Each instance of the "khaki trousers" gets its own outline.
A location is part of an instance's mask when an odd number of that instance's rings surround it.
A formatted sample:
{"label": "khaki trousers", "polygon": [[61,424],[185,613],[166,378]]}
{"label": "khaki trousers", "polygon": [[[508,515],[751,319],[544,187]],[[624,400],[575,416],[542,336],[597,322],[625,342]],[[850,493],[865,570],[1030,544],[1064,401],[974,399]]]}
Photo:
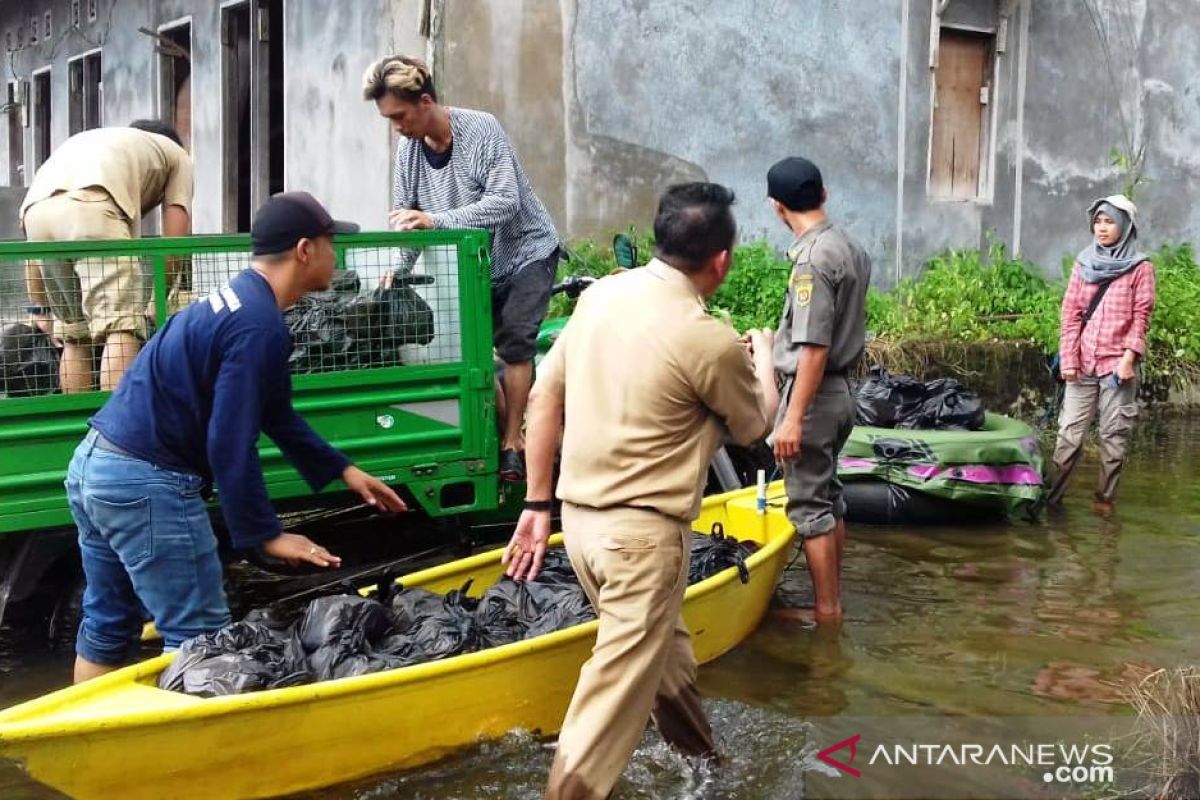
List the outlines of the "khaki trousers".
{"label": "khaki trousers", "polygon": [[696,664],[681,612],[690,556],[690,528],[685,524],[652,511],[626,508],[590,509],[563,503],[562,519],[567,551],[573,567],[599,618],[599,630],[591,658],[584,665],[560,734],[546,795],[554,800],[599,800],[608,797],[641,737],[651,716],[666,742],[687,755],[714,755],[716,747],[695,686]]}
{"label": "khaki trousers", "polygon": [[[54,333],[69,343],[102,343],[110,333],[127,332],[144,339],[148,332],[146,315],[151,293],[151,277],[138,258],[102,254],[89,258],[32,262],[41,272],[49,303],[56,320]],[[92,188],[53,195],[30,206],[23,217],[26,237],[32,241],[122,240],[136,238],[133,225],[104,189]]]}
{"label": "khaki trousers", "polygon": [[1098,434],[1101,456],[1100,474],[1094,497],[1103,502],[1113,502],[1123,466],[1129,439],[1138,415],[1137,396],[1138,378],[1113,388],[1107,376],[1101,377],[1080,375],[1076,382],[1066,384],[1062,408],[1060,413],[1058,437],[1053,457],[1055,476],[1048,499],[1052,505],[1060,502],[1083,451],[1083,446],[1093,420],[1099,414]]}

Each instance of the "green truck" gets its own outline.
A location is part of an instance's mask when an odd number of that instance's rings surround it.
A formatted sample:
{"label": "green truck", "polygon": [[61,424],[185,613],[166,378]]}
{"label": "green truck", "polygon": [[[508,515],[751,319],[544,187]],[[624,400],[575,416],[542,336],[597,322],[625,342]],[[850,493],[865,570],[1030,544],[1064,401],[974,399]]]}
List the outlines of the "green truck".
{"label": "green truck", "polygon": [[[293,360],[295,405],[316,430],[363,468],[397,488],[416,512],[370,526],[368,536],[397,537],[398,525],[458,526],[500,515],[505,500],[499,480],[491,325],[488,239],[483,231],[425,231],[408,233],[364,233],[340,237],[336,247],[342,272],[331,295],[288,312],[309,315],[298,323]],[[63,487],[66,466],[92,415],[107,400],[107,392],[43,393],[13,384],[0,385],[0,627],[19,609],[38,608],[34,618],[54,620],[54,609],[78,592],[80,577],[74,530]],[[123,259],[136,259],[153,301],[153,324],[162,324],[170,311],[187,302],[202,302],[249,263],[249,237],[229,235],[100,242],[0,242],[0,320],[18,322],[25,297],[25,264],[70,259],[79,275]],[[281,514],[344,508],[358,503],[339,482],[315,496],[269,440],[263,439],[259,448],[269,493]],[[392,272],[406,250],[421,251],[409,278],[382,290],[378,278]],[[221,526],[217,496],[213,503],[214,526]]]}

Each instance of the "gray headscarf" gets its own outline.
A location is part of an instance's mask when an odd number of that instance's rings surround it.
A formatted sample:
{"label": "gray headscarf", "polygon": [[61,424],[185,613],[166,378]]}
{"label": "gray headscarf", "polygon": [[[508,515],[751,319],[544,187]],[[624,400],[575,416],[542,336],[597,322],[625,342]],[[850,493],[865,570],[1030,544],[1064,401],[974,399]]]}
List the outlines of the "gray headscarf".
{"label": "gray headscarf", "polygon": [[[1137,231],[1135,218],[1136,208],[1127,198],[1118,195],[1095,201],[1088,211],[1089,226],[1093,228],[1093,242],[1080,252],[1077,258],[1083,279],[1091,284],[1110,281],[1128,272],[1147,258],[1144,252],[1135,249]],[[1094,221],[1101,212],[1116,221],[1120,234],[1117,243],[1110,247],[1101,245],[1094,237]]]}

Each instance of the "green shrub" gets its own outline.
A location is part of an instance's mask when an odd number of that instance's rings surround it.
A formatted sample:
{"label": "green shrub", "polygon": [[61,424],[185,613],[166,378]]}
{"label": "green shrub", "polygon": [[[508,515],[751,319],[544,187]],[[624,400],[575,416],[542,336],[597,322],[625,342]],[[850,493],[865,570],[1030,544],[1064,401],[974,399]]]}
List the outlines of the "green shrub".
{"label": "green shrub", "polygon": [[1165,245],[1152,255],[1156,278],[1156,306],[1151,321],[1148,337],[1148,350],[1143,369],[1144,377],[1152,381],[1161,379],[1179,384],[1200,379],[1200,273],[1192,246],[1186,243],[1178,246]]}
{"label": "green shrub", "polygon": [[938,339],[960,341],[1004,340],[1034,342],[1052,353],[1057,347],[1059,309],[1063,286],[1045,280],[1025,261],[1009,257],[1003,245],[993,243],[986,255],[978,250],[953,250],[934,257],[919,276],[904,279],[889,293],[873,291],[868,301],[868,327],[876,336],[894,339]]}
{"label": "green shrub", "polygon": [[[870,334],[894,344],[909,342],[1019,342],[1038,346],[1048,354],[1057,351],[1061,300],[1074,258],[1064,258],[1062,280],[1048,281],[1033,264],[1009,255],[1003,245],[993,242],[987,250],[951,250],[933,257],[919,276],[905,278],[891,291],[870,290],[867,299],[867,323]],[[1157,280],[1157,304],[1151,323],[1143,375],[1146,381],[1161,384],[1200,380],[1200,271],[1191,244],[1167,245],[1152,254]],[[737,246],[733,268],[726,281],[709,302],[714,313],[728,314],[737,329],[777,326],[789,275],[789,263],[764,240]],[[570,248],[574,258],[562,266],[561,275],[605,276],[616,268],[610,246],[581,239]],[[649,260],[653,250],[652,235],[630,229],[639,249],[639,264]],[[570,302],[560,295],[551,305],[551,317],[570,313]]]}
{"label": "green shrub", "polygon": [[714,311],[728,313],[737,331],[743,331],[752,328],[776,328],[779,322],[790,272],[789,262],[777,254],[765,240],[745,245],[740,245],[735,249],[733,266],[725,281],[710,300],[709,305]]}

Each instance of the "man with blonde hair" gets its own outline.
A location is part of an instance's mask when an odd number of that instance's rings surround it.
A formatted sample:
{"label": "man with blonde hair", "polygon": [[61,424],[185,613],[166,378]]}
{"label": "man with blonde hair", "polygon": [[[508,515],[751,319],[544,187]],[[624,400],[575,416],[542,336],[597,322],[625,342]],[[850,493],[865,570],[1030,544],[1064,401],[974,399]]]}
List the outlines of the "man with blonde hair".
{"label": "man with blonde hair", "polygon": [[[389,119],[401,139],[396,150],[390,223],[397,230],[483,228],[491,234],[491,262],[493,337],[498,356],[505,364],[503,385],[506,404],[501,459],[501,477],[510,481],[525,480],[523,419],[532,382],[532,367],[538,329],[546,314],[560,251],[558,235],[549,214],[530,186],[530,182],[500,124],[490,113],[441,105],[428,67],[418,59],[390,54],[371,65],[364,75],[363,99],[375,102],[381,115]],[[400,269],[411,268],[417,254],[413,250]]]}

